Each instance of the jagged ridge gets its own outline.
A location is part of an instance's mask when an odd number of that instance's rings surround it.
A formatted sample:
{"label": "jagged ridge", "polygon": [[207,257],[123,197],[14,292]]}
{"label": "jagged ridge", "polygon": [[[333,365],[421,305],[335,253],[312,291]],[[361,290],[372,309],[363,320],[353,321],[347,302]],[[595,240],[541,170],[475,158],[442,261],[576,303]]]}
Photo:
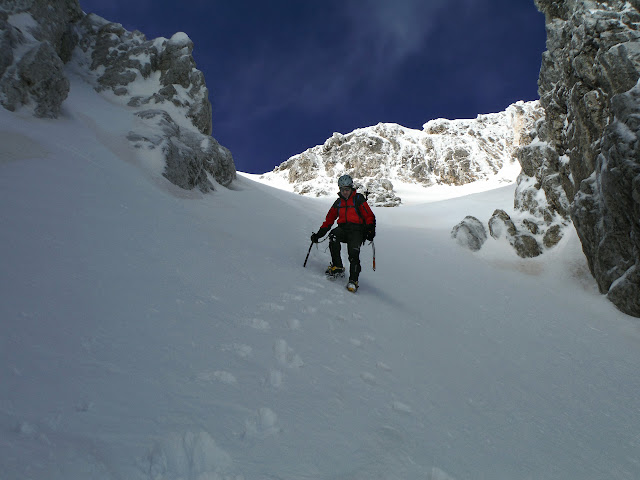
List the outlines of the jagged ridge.
{"label": "jagged ridge", "polygon": [[[334,194],[336,178],[345,173],[352,175],[360,185],[371,192],[370,203],[377,206],[397,206],[402,202],[394,190],[394,182],[417,183],[426,187],[437,184],[461,185],[499,175],[502,169],[515,163],[515,153],[518,147],[531,141],[529,134],[537,120],[544,115],[538,101],[530,102],[519,102],[509,107],[504,112],[480,115],[476,119],[464,120],[435,119],[426,123],[423,130],[410,129],[397,124],[383,123],[370,127],[357,129],[346,135],[335,133],[322,145],[318,145],[290,158],[262,178],[273,181],[283,179],[293,185],[294,191],[301,194],[318,196]],[[512,177],[504,181],[513,181]]]}

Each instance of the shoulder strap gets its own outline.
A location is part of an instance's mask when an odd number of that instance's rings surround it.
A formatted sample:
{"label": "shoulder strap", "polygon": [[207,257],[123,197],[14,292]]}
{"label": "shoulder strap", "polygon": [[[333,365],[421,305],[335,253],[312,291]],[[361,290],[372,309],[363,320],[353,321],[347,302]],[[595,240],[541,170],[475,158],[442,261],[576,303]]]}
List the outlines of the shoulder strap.
{"label": "shoulder strap", "polygon": [[359,194],[361,193],[356,193],[354,200],[354,206],[357,214],[358,214],[361,219],[363,224],[366,224],[365,218],[361,212],[360,207],[366,200],[364,196],[365,195]]}
{"label": "shoulder strap", "polygon": [[340,209],[341,198],[339,196],[335,201],[332,207],[336,209],[336,218],[339,219]]}

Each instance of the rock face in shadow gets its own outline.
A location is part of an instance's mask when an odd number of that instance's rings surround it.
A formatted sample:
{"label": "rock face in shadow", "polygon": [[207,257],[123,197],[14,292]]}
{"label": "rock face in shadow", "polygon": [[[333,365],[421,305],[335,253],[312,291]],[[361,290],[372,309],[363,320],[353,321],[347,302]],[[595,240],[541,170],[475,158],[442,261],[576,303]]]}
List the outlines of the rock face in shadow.
{"label": "rock face in shadow", "polygon": [[159,38],[149,41],[139,31],[129,32],[120,25],[82,11],[77,0],[60,0],[53,2],[42,0],[14,0],[0,6],[0,104],[8,110],[29,109],[35,116],[53,118],[59,115],[70,90],[67,67],[72,62],[74,71],[103,95],[133,111],[142,131],[130,131],[127,137],[134,147],[158,151],[164,158],[165,167],[162,173],[170,182],[184,189],[198,189],[203,192],[212,191],[215,183],[228,187],[237,174],[231,153],[211,137],[212,129],[211,106],[203,74],[197,69],[192,54],[194,45],[185,33],[176,33],[171,39]]}
{"label": "rock face in shadow", "polygon": [[564,217],[569,213],[580,239],[591,270],[601,291],[622,311],[634,316],[640,316],[640,84],[640,1],[536,0],[536,5],[546,16],[548,50],[544,53],[539,81],[540,99],[546,113],[545,120],[539,129],[539,137],[544,145],[531,162],[544,166],[544,174],[538,183],[553,211]]}
{"label": "rock face in shadow", "polygon": [[62,0],[55,2],[55,6],[50,6],[51,2],[43,0],[5,2],[0,8],[0,104],[9,111],[14,111],[26,104],[36,117],[55,118],[59,115],[61,107],[69,92],[69,82],[64,73],[64,63],[70,59],[74,43],[73,25],[82,18],[83,14],[77,0]]}
{"label": "rock face in shadow", "polygon": [[532,141],[520,147],[515,154],[523,170],[518,177],[512,216],[498,208],[489,221],[489,231],[493,238],[507,238],[520,257],[538,256],[561,241],[565,229],[575,227],[592,273],[601,291],[623,312],[640,318],[640,1],[534,0],[538,9],[546,15],[547,51],[543,54],[539,80],[540,101],[545,116],[536,123],[530,134]]}

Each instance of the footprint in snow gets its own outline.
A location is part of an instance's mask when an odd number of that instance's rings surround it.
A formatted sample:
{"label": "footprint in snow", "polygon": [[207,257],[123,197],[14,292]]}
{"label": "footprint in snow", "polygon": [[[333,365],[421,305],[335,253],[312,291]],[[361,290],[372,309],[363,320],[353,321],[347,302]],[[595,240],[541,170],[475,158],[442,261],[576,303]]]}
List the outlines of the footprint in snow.
{"label": "footprint in snow", "polygon": [[394,401],[392,405],[393,410],[404,414],[411,414],[413,413],[411,407],[403,403],[398,401]]}
{"label": "footprint in snow", "polygon": [[294,352],[288,345],[284,339],[280,339],[275,342],[273,349],[275,358],[277,362],[281,365],[290,368],[298,368],[303,367],[304,363],[299,355]]}
{"label": "footprint in snow", "polygon": [[271,302],[267,302],[260,305],[260,309],[263,311],[268,312],[280,312],[285,310],[285,307],[276,303]]}
{"label": "footprint in snow", "polygon": [[271,369],[268,373],[265,379],[264,384],[265,386],[277,389],[281,388],[283,384],[284,374],[280,371],[276,369]]}
{"label": "footprint in snow", "polygon": [[305,287],[297,287],[297,290],[304,293],[311,294],[316,292],[316,290],[311,288]]}
{"label": "footprint in snow", "polygon": [[392,371],[391,367],[382,362],[378,362],[377,361],[376,366],[378,369],[390,372]]}
{"label": "footprint in snow", "polygon": [[145,460],[140,466],[146,478],[241,478],[235,475],[233,458],[218,446],[214,438],[208,433],[204,431],[188,431],[171,433],[156,441]]}
{"label": "footprint in snow", "polygon": [[373,386],[373,385],[377,385],[377,381],[376,377],[372,374],[367,372],[362,372],[360,375],[361,379],[366,383]]}
{"label": "footprint in snow", "polygon": [[283,302],[294,302],[301,301],[305,298],[303,296],[290,293],[283,293],[281,296]]}
{"label": "footprint in snow", "polygon": [[287,320],[287,327],[291,330],[296,331],[301,330],[301,324],[300,320],[293,318],[291,318]]}
{"label": "footprint in snow", "polygon": [[237,384],[236,377],[232,374],[228,372],[224,371],[216,371],[212,372],[202,372],[197,375],[196,378],[199,382],[207,383],[217,381],[228,385],[232,385]]}
{"label": "footprint in snow", "polygon": [[[327,285],[326,281],[320,282],[315,281],[311,281],[307,283],[313,287],[319,288],[321,289],[325,288]],[[304,291],[305,288],[310,292],[307,293],[315,293],[316,290],[311,288],[306,287],[298,287],[299,290]]]}
{"label": "footprint in snow", "polygon": [[255,330],[267,331],[271,328],[269,322],[266,321],[262,319],[256,318],[252,318],[250,319],[246,319],[242,321],[242,325],[243,324],[252,328],[257,329]]}
{"label": "footprint in snow", "polygon": [[278,425],[278,417],[270,408],[264,407],[259,409],[249,418],[245,420],[245,429],[243,433],[243,438],[256,438],[261,439],[278,434],[282,430]]}
{"label": "footprint in snow", "polygon": [[324,305],[341,305],[345,304],[345,301],[339,298],[333,297],[331,298],[326,298],[321,300],[320,303]]}
{"label": "footprint in snow", "polygon": [[312,315],[317,313],[318,309],[318,308],[312,306],[302,307],[301,311],[303,314],[307,314]]}
{"label": "footprint in snow", "polygon": [[246,359],[251,357],[253,354],[253,350],[251,346],[244,344],[235,343],[231,344],[226,344],[221,346],[221,349],[223,352],[230,351],[236,354],[238,357]]}

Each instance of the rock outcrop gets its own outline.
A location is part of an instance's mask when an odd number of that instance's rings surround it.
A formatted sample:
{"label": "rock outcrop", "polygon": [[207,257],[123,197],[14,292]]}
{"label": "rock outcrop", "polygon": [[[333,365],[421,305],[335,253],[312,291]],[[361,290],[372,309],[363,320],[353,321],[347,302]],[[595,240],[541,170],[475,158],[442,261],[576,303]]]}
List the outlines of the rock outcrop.
{"label": "rock outcrop", "polygon": [[350,174],[359,184],[360,190],[366,189],[370,192],[369,203],[378,206],[398,206],[401,202],[394,189],[394,182],[416,183],[426,186],[439,184],[462,185],[499,175],[502,169],[514,164],[517,148],[532,141],[529,132],[544,113],[537,102],[517,102],[504,112],[482,115],[470,120],[454,120],[438,119],[427,122],[420,131],[395,124],[384,124],[358,129],[346,135],[336,133],[324,143],[292,157],[264,176],[267,180],[283,179],[293,185],[294,191],[301,194],[320,196],[333,194],[336,189],[336,178],[345,173]]}
{"label": "rock outcrop", "polygon": [[451,236],[460,246],[467,248],[472,251],[479,251],[487,239],[486,229],[480,220],[472,216],[468,216],[452,229]]}
{"label": "rock outcrop", "polygon": [[516,219],[512,219],[503,211],[497,209],[490,221],[490,234],[495,237],[505,236],[522,258],[538,255],[559,242],[565,229],[575,226],[591,271],[601,291],[623,312],[640,318],[640,0],[623,1],[563,0],[535,0],[538,9],[546,15],[547,50],[543,55],[539,81],[540,102],[546,114],[532,131],[533,141],[519,149],[516,154],[522,167],[514,200]]}
{"label": "rock outcrop", "polygon": [[50,8],[51,2],[44,0],[19,1],[5,2],[0,7],[0,104],[12,112],[26,104],[37,117],[55,118],[59,115],[62,103],[67,98],[69,91],[69,82],[63,71],[64,62],[69,61],[74,42],[73,25],[84,16],[77,0],[58,0],[54,8]]}
{"label": "rock outcrop", "polygon": [[[545,14],[548,34],[547,51],[543,56],[539,85],[541,101],[546,110],[546,118],[541,130],[546,152],[538,157],[549,165],[545,178],[552,178],[555,192],[561,187],[569,202],[568,209],[563,203],[559,210],[569,212],[581,241],[588,263],[601,291],[622,311],[640,317],[640,83],[640,1],[535,0],[537,7]],[[553,196],[547,195],[552,204]]]}
{"label": "rock outcrop", "polygon": [[522,223],[528,230],[528,232],[523,232],[517,228],[510,216],[504,210],[498,209],[493,214],[488,223],[491,237],[496,239],[505,238],[511,245],[519,256],[523,258],[530,258],[538,256],[542,253],[539,243],[534,236],[539,234],[538,224],[525,219]]}
{"label": "rock outcrop", "polygon": [[211,106],[203,74],[196,67],[192,54],[194,45],[185,33],[177,33],[171,39],[160,38],[148,41],[139,31],[129,32],[120,25],[82,11],[77,0],[13,0],[0,5],[0,104],[12,111],[22,108],[30,109],[36,116],[54,118],[58,116],[70,89],[66,66],[74,59],[77,74],[99,91],[133,110],[139,130],[129,132],[127,137],[136,148],[156,149],[163,155],[165,164],[163,175],[174,184],[186,189],[198,189],[205,193],[214,189],[214,181],[226,187],[235,179],[236,172],[231,153],[210,136],[212,132]]}

